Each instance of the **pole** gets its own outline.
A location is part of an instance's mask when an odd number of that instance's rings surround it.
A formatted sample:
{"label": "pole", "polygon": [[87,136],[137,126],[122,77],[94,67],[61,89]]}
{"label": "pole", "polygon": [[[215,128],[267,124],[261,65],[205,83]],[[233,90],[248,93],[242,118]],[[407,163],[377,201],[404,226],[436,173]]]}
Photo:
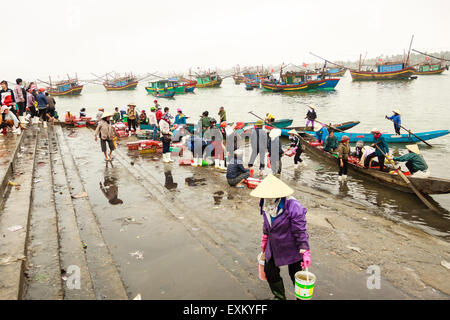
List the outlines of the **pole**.
{"label": "pole", "polygon": [[446,61],[450,62],[450,60],[448,59],[435,57],[435,56],[424,53],[414,49],[411,50],[420,54],[434,58],[439,60]]}
{"label": "pole", "polygon": [[[412,132],[401,125],[399,125],[399,126],[410,134],[414,136],[415,137],[429,146],[432,147],[432,145],[431,145],[416,135]],[[385,116],[386,118],[387,119],[393,122],[393,120],[388,118],[389,117]]]}
{"label": "pole", "polygon": [[410,65],[409,64],[410,53],[413,40],[414,36],[413,34],[410,42],[410,44],[408,54],[406,62],[406,66]]}
{"label": "pole", "polygon": [[[413,191],[424,204],[430,209],[438,213],[439,213],[438,209],[431,204],[410,181],[403,173],[400,168],[397,171],[409,188],[410,187]],[[386,156],[386,154],[377,146],[379,145],[375,145],[376,148],[394,165],[394,161]],[[380,164],[381,167],[384,164]]]}

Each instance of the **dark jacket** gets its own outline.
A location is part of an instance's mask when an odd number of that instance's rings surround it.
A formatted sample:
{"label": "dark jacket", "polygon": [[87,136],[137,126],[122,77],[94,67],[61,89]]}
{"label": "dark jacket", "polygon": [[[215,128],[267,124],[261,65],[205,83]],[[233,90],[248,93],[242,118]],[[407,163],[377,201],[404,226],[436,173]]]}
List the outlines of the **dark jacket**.
{"label": "dark jacket", "polygon": [[315,120],[317,117],[316,112],[313,110],[309,110],[307,113],[307,119],[310,120]]}
{"label": "dark jacket", "polygon": [[393,160],[402,162],[406,161],[406,162],[411,164],[413,168],[414,172],[410,173],[414,173],[418,171],[424,171],[428,169],[428,167],[422,155],[417,154],[412,152],[406,154],[399,157],[394,157]]}
{"label": "dark jacket", "polygon": [[226,178],[229,179],[233,179],[240,175],[242,173],[250,172],[249,171],[249,170],[244,168],[244,167],[241,162],[235,159],[232,159],[234,160],[229,163],[228,162],[227,169]]}
{"label": "dark jacket", "polygon": [[38,109],[44,109],[46,108],[48,103],[47,100],[46,96],[41,92],[42,93],[39,93],[36,100],[37,100],[38,105]]}
{"label": "dark jacket", "polygon": [[0,92],[0,104],[3,105],[4,100],[6,96],[11,96],[12,100],[12,102],[15,102],[15,97],[12,89],[7,88],[6,90],[1,89]]}
{"label": "dark jacket", "polygon": [[334,135],[333,137],[329,136],[325,139],[323,147],[325,151],[329,152],[338,148],[338,141],[336,137]]}

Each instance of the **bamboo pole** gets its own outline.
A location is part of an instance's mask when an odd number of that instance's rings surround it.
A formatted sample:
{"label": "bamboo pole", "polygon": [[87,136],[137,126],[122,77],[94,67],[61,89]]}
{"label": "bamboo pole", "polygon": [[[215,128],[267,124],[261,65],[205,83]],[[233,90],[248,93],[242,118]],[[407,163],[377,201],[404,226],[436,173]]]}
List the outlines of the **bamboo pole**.
{"label": "bamboo pole", "polygon": [[[403,173],[400,168],[397,171],[409,188],[411,188],[413,191],[422,202],[430,209],[438,213],[439,213],[439,210],[428,201],[420,192],[410,181]],[[394,165],[394,161],[389,157],[380,149],[378,145],[374,146]],[[381,167],[385,164],[380,164]]]}

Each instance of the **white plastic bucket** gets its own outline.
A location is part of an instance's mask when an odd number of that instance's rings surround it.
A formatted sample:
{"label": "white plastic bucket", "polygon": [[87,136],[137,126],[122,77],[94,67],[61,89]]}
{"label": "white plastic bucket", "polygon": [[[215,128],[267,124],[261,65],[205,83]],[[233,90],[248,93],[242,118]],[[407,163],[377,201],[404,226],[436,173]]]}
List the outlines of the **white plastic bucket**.
{"label": "white plastic bucket", "polygon": [[264,270],[265,261],[266,260],[262,259],[262,253],[260,253],[257,258],[258,260],[258,271],[259,279],[260,279],[264,281],[268,280],[266,278],[266,276]]}
{"label": "white plastic bucket", "polygon": [[313,291],[316,280],[316,276],[312,273],[307,270],[305,271],[300,271],[295,274],[295,289],[294,293],[296,297],[302,300],[309,300],[311,299],[313,295]]}

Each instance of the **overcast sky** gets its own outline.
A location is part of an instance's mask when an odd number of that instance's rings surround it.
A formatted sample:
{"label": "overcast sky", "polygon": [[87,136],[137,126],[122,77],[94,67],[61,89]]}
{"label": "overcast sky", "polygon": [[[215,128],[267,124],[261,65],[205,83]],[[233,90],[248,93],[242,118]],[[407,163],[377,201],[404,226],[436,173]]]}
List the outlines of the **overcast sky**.
{"label": "overcast sky", "polygon": [[370,58],[380,55],[401,54],[408,49],[411,35],[415,35],[413,48],[433,51],[450,50],[449,36],[450,24],[450,0],[373,1],[333,0],[308,1],[298,0],[219,1],[213,0],[170,1],[104,0],[87,1],[49,0],[18,1],[2,4],[2,14],[0,20],[4,29],[2,39],[0,78],[12,80],[19,76],[25,79],[37,77],[48,79],[48,74],[55,78],[68,73],[86,75],[114,70],[119,72],[130,71],[141,73],[156,71],[163,72],[202,68],[228,68],[238,64],[242,67],[249,65],[313,62],[318,60],[307,53],[311,51],[331,60],[357,60],[360,53]]}

